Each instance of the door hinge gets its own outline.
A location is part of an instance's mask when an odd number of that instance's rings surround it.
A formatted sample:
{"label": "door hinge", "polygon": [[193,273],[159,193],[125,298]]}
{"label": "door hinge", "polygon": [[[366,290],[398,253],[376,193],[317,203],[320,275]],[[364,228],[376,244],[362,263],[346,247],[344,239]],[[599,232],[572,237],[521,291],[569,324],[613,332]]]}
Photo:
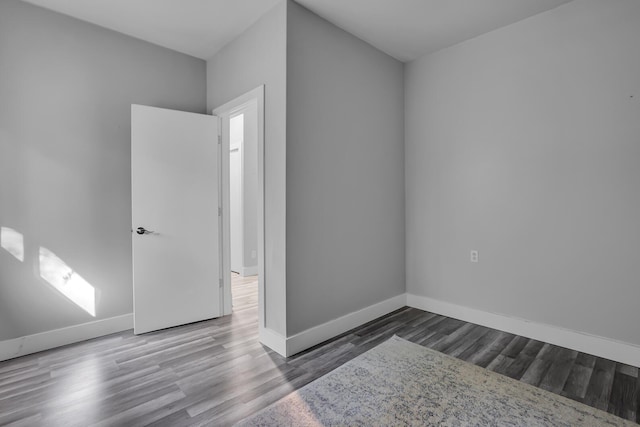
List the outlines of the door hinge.
{"label": "door hinge", "polygon": [[218,144],[221,144],[221,135],[218,135]]}
{"label": "door hinge", "polygon": [[221,278],[219,278],[219,287],[222,288],[223,288],[223,279]]}
{"label": "door hinge", "polygon": [[218,216],[221,216],[222,212],[222,211],[221,207],[218,207]]}

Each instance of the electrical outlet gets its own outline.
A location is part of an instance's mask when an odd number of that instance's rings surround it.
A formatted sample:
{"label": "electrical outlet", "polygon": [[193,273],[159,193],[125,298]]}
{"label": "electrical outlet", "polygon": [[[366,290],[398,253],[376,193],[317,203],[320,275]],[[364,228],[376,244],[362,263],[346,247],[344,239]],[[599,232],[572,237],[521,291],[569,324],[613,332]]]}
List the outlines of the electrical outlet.
{"label": "electrical outlet", "polygon": [[479,251],[477,250],[471,250],[470,253],[470,261],[473,263],[478,263],[479,261]]}
{"label": "electrical outlet", "polygon": [[254,259],[255,259],[257,255],[256,250],[252,250],[251,253],[251,258]]}

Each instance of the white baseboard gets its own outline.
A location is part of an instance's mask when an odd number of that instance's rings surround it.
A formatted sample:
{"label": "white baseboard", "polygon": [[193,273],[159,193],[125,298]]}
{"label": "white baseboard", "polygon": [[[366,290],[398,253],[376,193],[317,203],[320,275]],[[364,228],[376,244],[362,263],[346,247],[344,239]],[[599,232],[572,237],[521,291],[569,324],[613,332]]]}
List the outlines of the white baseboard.
{"label": "white baseboard", "polygon": [[287,356],[286,351],[286,341],[285,337],[276,332],[271,329],[263,327],[259,329],[259,341],[264,345],[270,348],[285,358]]}
{"label": "white baseboard", "polygon": [[[261,328],[259,332],[260,342],[285,357],[293,355],[407,305],[416,308],[549,343],[633,366],[640,367],[640,346],[568,329],[476,309],[412,294],[402,294],[365,308],[306,330],[287,338],[268,328]],[[8,340],[0,341],[0,361],[6,360],[130,329],[133,327],[133,314],[119,316]]]}
{"label": "white baseboard", "polygon": [[373,305],[306,330],[287,338],[286,347],[286,355],[289,356],[293,355],[341,334],[400,308],[406,306],[406,294],[402,294]]}
{"label": "white baseboard", "polygon": [[256,265],[257,266],[243,267],[242,268],[240,274],[243,277],[258,275],[258,266]]}
{"label": "white baseboard", "polygon": [[71,326],[8,340],[0,341],[0,361],[6,360],[66,345],[126,330],[133,328],[133,313],[119,316]]}
{"label": "white baseboard", "polygon": [[638,367],[640,366],[640,346],[629,343],[614,340],[573,330],[494,313],[479,310],[417,295],[407,294],[407,305],[419,309],[469,322],[518,335],[586,353],[618,362]]}

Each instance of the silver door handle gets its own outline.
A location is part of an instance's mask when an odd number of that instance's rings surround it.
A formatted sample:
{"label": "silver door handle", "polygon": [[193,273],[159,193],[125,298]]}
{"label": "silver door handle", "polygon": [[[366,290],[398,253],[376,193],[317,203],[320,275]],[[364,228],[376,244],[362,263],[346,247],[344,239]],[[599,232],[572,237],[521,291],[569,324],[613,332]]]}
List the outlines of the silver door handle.
{"label": "silver door handle", "polygon": [[139,227],[136,229],[136,233],[140,235],[151,234],[155,233],[154,232],[154,231],[147,230],[143,227]]}

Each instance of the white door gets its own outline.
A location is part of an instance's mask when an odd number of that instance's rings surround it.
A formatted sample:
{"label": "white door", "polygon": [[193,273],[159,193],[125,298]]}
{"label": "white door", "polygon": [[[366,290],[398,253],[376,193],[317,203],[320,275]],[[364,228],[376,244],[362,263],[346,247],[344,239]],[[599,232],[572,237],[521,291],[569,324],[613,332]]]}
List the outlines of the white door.
{"label": "white door", "polygon": [[132,104],[132,218],[134,305],[134,333],[138,334],[220,316],[220,251],[218,205],[218,139],[217,118],[212,116],[141,106]]}

